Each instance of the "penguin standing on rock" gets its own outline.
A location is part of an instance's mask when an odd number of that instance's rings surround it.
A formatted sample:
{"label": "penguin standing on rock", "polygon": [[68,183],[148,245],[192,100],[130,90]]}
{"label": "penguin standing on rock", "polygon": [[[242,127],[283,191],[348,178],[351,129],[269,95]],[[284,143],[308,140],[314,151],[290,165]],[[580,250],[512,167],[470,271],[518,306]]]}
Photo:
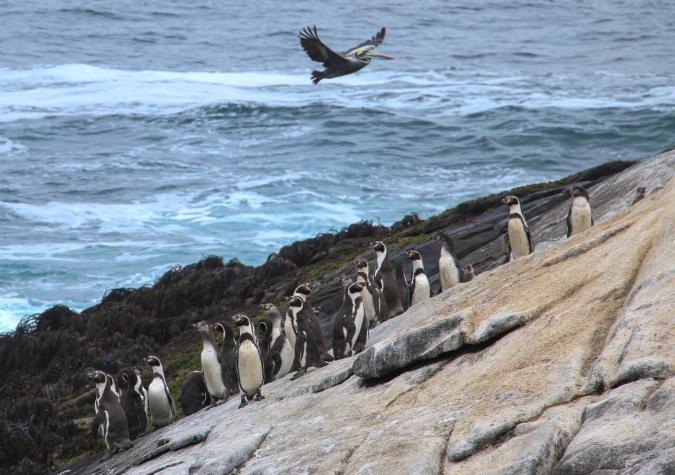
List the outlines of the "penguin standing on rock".
{"label": "penguin standing on rock", "polygon": [[348,288],[348,294],[351,304],[351,310],[349,318],[345,320],[344,325],[346,332],[345,338],[347,347],[345,352],[347,356],[359,353],[364,350],[367,343],[368,335],[368,325],[363,304],[363,292],[365,287],[361,284],[357,283],[353,283]]}
{"label": "penguin standing on rock", "polygon": [[325,341],[325,337],[317,314],[313,311],[313,307],[308,303],[308,298],[312,291],[311,285],[308,283],[304,283],[296,288],[292,296],[301,298],[304,304],[303,306],[302,315],[308,324],[315,340],[319,353],[324,361],[330,361],[334,359],[330,354],[326,352]]}
{"label": "penguin standing on rock", "polygon": [[510,254],[512,258],[517,258],[531,254],[534,250],[534,246],[528,226],[522,211],[520,202],[518,198],[512,195],[507,195],[502,200],[503,203],[509,206],[509,213],[507,225],[508,233],[507,232]]}
{"label": "penguin standing on rock", "polygon": [[153,428],[159,428],[170,424],[175,421],[176,413],[175,405],[166,382],[162,364],[158,357],[151,355],[145,359],[147,364],[151,366],[153,373],[153,378],[148,388],[149,411],[152,418]]}
{"label": "penguin standing on rock", "polygon": [[114,382],[111,376],[101,371],[93,371],[86,375],[96,383],[96,413],[91,426],[91,434],[95,440],[100,427],[107,450],[108,456],[120,451],[128,449],[133,446],[129,436],[129,431],[127,417],[124,410],[120,404],[119,397],[112,390]]}
{"label": "penguin standing on rock", "polygon": [[333,322],[333,353],[336,360],[341,359],[347,356],[346,351],[346,337],[349,327],[352,314],[352,304],[349,295],[349,286],[353,283],[352,279],[346,276],[342,276],[336,279],[342,285],[343,293],[342,302],[335,315]]}
{"label": "penguin standing on rock", "polygon": [[384,297],[387,310],[387,314],[383,320],[387,320],[401,314],[403,311],[399,286],[396,276],[396,271],[388,255],[388,251],[385,244],[381,241],[371,243],[377,257],[377,266],[374,275],[375,282],[381,290]]}
{"label": "penguin standing on rock", "polygon": [[230,394],[237,394],[239,391],[237,372],[237,342],[234,331],[228,323],[224,322],[216,322],[211,329],[222,333],[222,340],[220,346],[220,351],[221,363],[224,368],[224,383],[228,388]]}
{"label": "penguin standing on rock", "polygon": [[[269,379],[265,381],[271,381],[283,378],[291,371],[295,355],[295,350],[293,345],[287,337],[284,325],[284,321],[277,307],[273,304],[269,303],[262,304],[266,313],[271,319],[272,323],[272,327],[270,339],[270,348],[268,355],[267,364],[271,366],[271,374]],[[266,372],[268,371],[266,366]]]}
{"label": "penguin standing on rock", "polygon": [[211,399],[205,382],[204,377],[201,371],[193,371],[183,384],[181,390],[180,402],[183,413],[187,416],[197,412],[211,403]]}
{"label": "penguin standing on rock", "polygon": [[583,186],[575,186],[563,191],[564,194],[572,198],[567,218],[567,238],[589,229],[593,224],[592,214],[588,191]]}
{"label": "penguin standing on rock", "polygon": [[274,362],[270,356],[271,344],[273,325],[272,318],[266,310],[262,303],[259,307],[265,311],[263,316],[259,318],[255,325],[256,336],[264,365],[265,383],[272,381],[274,366]]}
{"label": "penguin standing on rock", "polygon": [[454,248],[454,240],[449,236],[443,233],[439,233],[433,238],[441,242],[441,250],[438,265],[442,291],[446,291],[446,290],[462,281],[462,272],[459,263],[455,257]]}
{"label": "penguin standing on rock", "polygon": [[298,296],[292,296],[289,301],[289,305],[284,323],[285,332],[287,337],[294,348],[294,360],[291,370],[296,372],[292,379],[296,379],[304,375],[310,365],[318,368],[328,365],[321,357],[311,327],[303,315],[303,309],[305,305],[305,301]]}
{"label": "penguin standing on rock", "polygon": [[412,266],[412,273],[410,281],[410,303],[411,307],[421,302],[430,298],[431,294],[430,284],[425,272],[421,254],[417,250],[411,249],[406,252],[407,257],[411,260]]}
{"label": "penguin standing on rock", "polygon": [[130,438],[134,439],[146,431],[147,425],[146,400],[143,387],[139,376],[134,368],[123,368],[117,376],[117,384],[121,391],[120,403],[127,417],[128,427]]}
{"label": "penguin standing on rock", "polygon": [[224,364],[222,363],[221,356],[216,344],[214,334],[211,325],[204,321],[200,321],[193,325],[202,337],[203,348],[200,356],[203,376],[211,400],[211,404],[215,405],[227,399],[230,393],[226,383],[226,369]]}
{"label": "penguin standing on rock", "polygon": [[365,314],[371,328],[381,322],[386,313],[386,307],[382,293],[369,272],[369,267],[368,262],[364,259],[358,259],[355,263],[357,271],[356,281],[364,287],[363,294],[363,303]]}
{"label": "penguin standing on rock", "polygon": [[255,399],[257,401],[264,399],[260,389],[264,382],[264,364],[257,342],[253,327],[248,316],[242,313],[238,313],[234,318],[235,323],[239,328],[239,341],[237,349],[237,369],[239,386],[242,392],[240,408],[246,406],[250,400]]}

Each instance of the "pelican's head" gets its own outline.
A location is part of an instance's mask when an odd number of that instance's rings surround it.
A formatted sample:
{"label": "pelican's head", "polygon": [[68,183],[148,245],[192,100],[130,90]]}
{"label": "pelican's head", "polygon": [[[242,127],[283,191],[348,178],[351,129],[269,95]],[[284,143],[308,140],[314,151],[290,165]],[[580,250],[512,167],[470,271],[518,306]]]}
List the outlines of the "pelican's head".
{"label": "pelican's head", "polygon": [[356,57],[360,59],[368,62],[373,59],[384,60],[391,60],[395,59],[394,57],[375,51],[369,46],[367,47],[363,47],[358,49],[355,53]]}

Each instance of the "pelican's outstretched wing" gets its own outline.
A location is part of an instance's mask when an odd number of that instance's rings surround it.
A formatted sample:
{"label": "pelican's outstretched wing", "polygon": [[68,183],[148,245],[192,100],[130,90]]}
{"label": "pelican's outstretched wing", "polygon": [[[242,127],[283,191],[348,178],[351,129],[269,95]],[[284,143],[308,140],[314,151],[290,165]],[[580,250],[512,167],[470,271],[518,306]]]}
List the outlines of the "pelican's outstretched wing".
{"label": "pelican's outstretched wing", "polygon": [[345,62],[345,59],[340,55],[329,48],[320,40],[316,26],[304,28],[300,34],[300,42],[304,50],[313,61],[321,62],[327,67],[331,67]]}
{"label": "pelican's outstretched wing", "polygon": [[345,56],[357,49],[368,46],[371,47],[368,49],[373,49],[383,43],[386,32],[386,28],[382,27],[380,31],[370,39],[365,41],[343,53]]}

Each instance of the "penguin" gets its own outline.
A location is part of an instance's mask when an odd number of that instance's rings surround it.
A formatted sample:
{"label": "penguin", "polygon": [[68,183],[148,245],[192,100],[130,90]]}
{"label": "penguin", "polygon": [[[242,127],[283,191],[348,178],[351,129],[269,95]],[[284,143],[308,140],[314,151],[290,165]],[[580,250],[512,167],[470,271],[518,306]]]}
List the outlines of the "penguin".
{"label": "penguin", "polygon": [[265,313],[258,320],[255,325],[256,336],[258,341],[258,345],[262,356],[264,365],[265,383],[272,381],[274,366],[274,362],[270,356],[272,325],[272,320],[263,303],[259,306]]}
{"label": "penguin", "polygon": [[412,273],[410,281],[410,307],[430,298],[431,294],[431,289],[429,281],[424,269],[423,260],[421,255],[417,250],[409,249],[406,253],[407,257],[411,260],[412,266]]}
{"label": "penguin", "polygon": [[211,401],[211,405],[216,405],[229,397],[230,392],[226,382],[227,377],[225,366],[222,362],[221,358],[220,351],[216,344],[212,326],[203,320],[192,325],[194,326],[202,337],[203,348],[200,356],[201,360],[202,372],[206,386],[210,396]]}
{"label": "penguin", "polygon": [[462,268],[462,278],[463,282],[468,282],[472,280],[475,276],[474,270],[472,265],[470,264],[465,264]]}
{"label": "penguin", "polygon": [[133,445],[130,439],[127,418],[125,412],[120,403],[118,395],[113,392],[114,379],[111,376],[101,371],[94,371],[86,375],[96,383],[96,400],[95,405],[97,409],[91,427],[91,434],[95,441],[97,433],[101,432],[106,446],[108,456],[123,450],[130,449]]}
{"label": "penguin", "polygon": [[348,294],[351,305],[351,311],[349,317],[345,338],[347,347],[346,354],[351,355],[359,353],[364,350],[367,343],[368,335],[368,326],[363,303],[363,294],[364,286],[359,283],[353,283],[348,288]]}
{"label": "penguin", "polygon": [[181,390],[180,402],[183,413],[187,416],[197,412],[211,403],[211,398],[206,385],[202,371],[193,371],[183,384]]}
{"label": "penguin", "polygon": [[[146,416],[146,420],[149,413],[148,398],[148,394],[146,389],[142,383],[142,368],[136,367],[134,369],[137,376],[137,382],[136,384],[137,390],[142,396],[144,405],[144,409]],[[146,425],[147,427],[147,422]]]}
{"label": "penguin", "polygon": [[305,318],[303,312],[305,302],[300,296],[292,296],[289,301],[289,307],[287,311],[284,326],[286,335],[294,349],[294,360],[291,370],[297,372],[291,379],[296,379],[302,376],[310,365],[318,368],[328,365],[321,357],[311,327]]}
{"label": "penguin", "polygon": [[589,194],[586,189],[581,186],[575,186],[563,191],[564,194],[572,198],[567,218],[567,238],[589,229],[593,224],[592,212],[589,200]]}
{"label": "penguin", "polygon": [[224,371],[223,380],[228,389],[230,394],[237,394],[239,391],[237,372],[237,358],[236,354],[237,348],[237,341],[232,327],[227,322],[216,322],[212,328],[214,331],[221,332],[222,336],[222,340],[220,346],[221,365],[224,365]]}
{"label": "penguin", "polygon": [[287,337],[284,324],[284,319],[276,306],[270,303],[267,303],[262,305],[266,312],[266,315],[270,317],[272,322],[272,328],[270,338],[270,349],[268,355],[268,359],[272,364],[272,372],[270,381],[281,379],[289,373],[293,365],[295,354],[295,350],[293,345]]}
{"label": "penguin", "polygon": [[255,399],[257,401],[264,399],[260,389],[264,382],[264,365],[257,342],[253,327],[248,316],[242,313],[235,315],[234,319],[235,323],[239,328],[239,340],[237,348],[237,367],[238,381],[242,394],[239,408],[246,406],[250,400]]}
{"label": "penguin", "polygon": [[401,296],[395,269],[388,255],[388,251],[385,244],[381,241],[377,241],[370,244],[376,253],[377,259],[377,266],[374,275],[375,282],[381,290],[384,298],[387,310],[385,320],[395,317],[403,312],[403,307],[401,301]]}
{"label": "penguin", "polygon": [[346,351],[346,334],[349,328],[352,314],[352,303],[349,294],[349,286],[353,283],[352,279],[346,276],[342,276],[335,279],[341,284],[343,290],[342,295],[342,301],[340,306],[334,317],[333,324],[333,353],[336,360],[341,359],[347,356]]}
{"label": "penguin", "polygon": [[118,374],[116,379],[118,387],[121,390],[120,403],[127,417],[128,428],[130,437],[133,440],[146,431],[147,425],[146,399],[144,393],[141,389],[143,388],[141,380],[139,376],[134,368],[124,368]]}
{"label": "penguin", "polygon": [[304,304],[302,312],[303,316],[309,325],[317,346],[319,353],[324,361],[330,361],[334,359],[330,354],[326,352],[325,342],[325,338],[322,327],[317,314],[313,311],[313,307],[308,303],[308,298],[312,291],[311,285],[308,283],[303,283],[296,288],[292,296],[296,296],[302,299]]}
{"label": "penguin", "polygon": [[438,264],[442,291],[446,291],[446,290],[462,281],[462,271],[458,261],[455,256],[454,249],[454,240],[449,236],[443,233],[438,233],[433,237],[437,240],[441,242],[441,249]]}
{"label": "penguin", "polygon": [[175,421],[176,413],[175,405],[167,385],[162,364],[158,357],[151,355],[146,358],[145,362],[152,367],[153,374],[153,378],[148,388],[148,393],[149,411],[152,418],[153,428],[159,428],[170,424]]}
{"label": "penguin", "polygon": [[364,287],[363,294],[363,302],[364,310],[371,329],[381,322],[383,317],[386,313],[386,307],[383,296],[381,291],[370,274],[368,262],[364,259],[358,259],[355,263],[357,270],[357,274],[356,281]]}
{"label": "penguin", "polygon": [[512,195],[507,195],[502,200],[503,203],[509,206],[509,213],[507,225],[508,233],[508,245],[512,258],[516,258],[524,256],[534,252],[534,246],[528,226],[522,211],[519,199]]}

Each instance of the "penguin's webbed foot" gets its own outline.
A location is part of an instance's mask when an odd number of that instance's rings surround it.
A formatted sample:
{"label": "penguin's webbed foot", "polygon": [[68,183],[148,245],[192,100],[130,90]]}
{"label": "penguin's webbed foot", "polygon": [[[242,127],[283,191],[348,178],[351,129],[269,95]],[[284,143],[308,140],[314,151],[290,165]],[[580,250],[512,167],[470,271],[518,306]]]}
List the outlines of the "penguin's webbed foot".
{"label": "penguin's webbed foot", "polygon": [[241,397],[241,401],[239,407],[240,408],[241,408],[245,407],[248,403],[245,395],[242,395]]}
{"label": "penguin's webbed foot", "polygon": [[208,410],[216,407],[224,403],[228,399],[221,399],[219,400],[212,400],[210,404],[206,407],[206,410]]}
{"label": "penguin's webbed foot", "polygon": [[266,398],[261,394],[261,390],[259,389],[256,393],[254,398],[256,401],[260,401]]}
{"label": "penguin's webbed foot", "polygon": [[326,352],[324,352],[321,356],[321,358],[322,360],[327,362],[335,360],[334,359],[334,358],[330,353]]}
{"label": "penguin's webbed foot", "polygon": [[291,379],[291,380],[295,380],[299,378],[305,374],[306,373],[306,369],[299,369],[295,374]]}

